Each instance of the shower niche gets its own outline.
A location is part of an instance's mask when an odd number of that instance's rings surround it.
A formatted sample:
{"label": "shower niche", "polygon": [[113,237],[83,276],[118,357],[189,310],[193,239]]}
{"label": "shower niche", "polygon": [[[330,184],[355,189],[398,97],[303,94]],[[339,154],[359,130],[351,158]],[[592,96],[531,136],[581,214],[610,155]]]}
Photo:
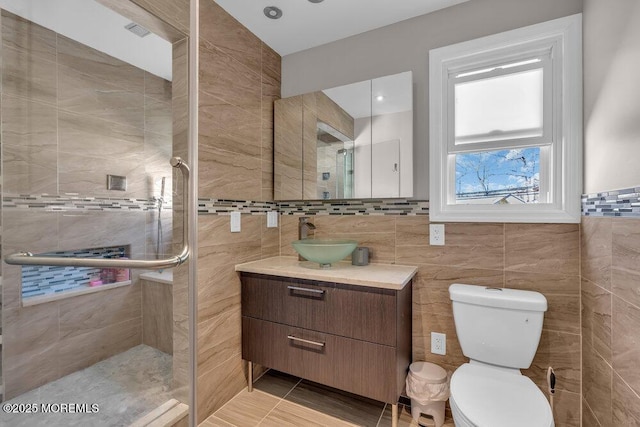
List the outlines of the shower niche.
{"label": "shower niche", "polygon": [[[21,291],[23,307],[50,302],[65,298],[101,291],[131,284],[131,273],[129,269],[117,268],[70,267],[52,266],[36,266],[22,266],[22,286]],[[83,249],[71,251],[62,251],[39,254],[43,256],[115,259],[120,258],[126,259],[130,257],[129,253],[130,249],[128,245],[112,247]]]}

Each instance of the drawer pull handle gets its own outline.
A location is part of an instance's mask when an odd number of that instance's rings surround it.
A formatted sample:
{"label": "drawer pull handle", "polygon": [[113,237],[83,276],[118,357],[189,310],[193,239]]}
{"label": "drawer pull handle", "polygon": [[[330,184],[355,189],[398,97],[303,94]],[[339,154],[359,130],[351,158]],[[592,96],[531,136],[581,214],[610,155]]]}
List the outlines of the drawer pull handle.
{"label": "drawer pull handle", "polygon": [[311,292],[311,293],[324,294],[325,291],[321,289],[312,289],[299,287],[293,286],[288,286],[288,289],[296,291]]}
{"label": "drawer pull handle", "polygon": [[290,335],[288,335],[287,338],[294,341],[297,341],[312,345],[323,347],[325,346],[325,343],[324,342],[320,342],[308,340],[300,338]]}

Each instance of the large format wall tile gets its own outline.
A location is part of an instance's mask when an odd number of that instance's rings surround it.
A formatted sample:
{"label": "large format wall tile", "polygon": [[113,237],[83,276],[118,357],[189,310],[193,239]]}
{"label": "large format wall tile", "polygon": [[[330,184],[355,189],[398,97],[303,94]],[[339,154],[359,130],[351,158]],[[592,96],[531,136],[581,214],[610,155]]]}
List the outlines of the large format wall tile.
{"label": "large format wall tile", "polygon": [[610,364],[612,360],[611,341],[611,329],[612,297],[609,292],[585,279],[582,279],[582,330],[583,342]]}
{"label": "large format wall tile", "polygon": [[614,373],[612,386],[613,412],[613,426],[633,426],[640,425],[640,399],[636,393],[630,388],[620,376]]}
{"label": "large format wall tile", "polygon": [[504,265],[504,226],[500,224],[465,224],[450,223],[445,226],[445,246],[426,246],[419,251],[415,251],[410,248],[404,248],[398,247],[398,262],[407,264],[416,263],[421,263],[472,268],[502,269]]}
{"label": "large format wall tile", "polygon": [[200,90],[246,110],[259,117],[261,108],[261,76],[248,69],[242,64],[204,40],[201,40],[200,51]]}
{"label": "large format wall tile", "polygon": [[109,159],[113,161],[118,161],[122,159],[134,160],[138,161],[143,158],[145,145],[145,135],[141,128],[121,124],[107,121],[91,116],[60,111],[58,117],[59,152],[72,154],[81,153],[86,156],[91,156]]}
{"label": "large format wall tile", "polygon": [[208,24],[201,26],[200,37],[216,47],[242,64],[248,69],[259,74],[261,69],[261,54],[260,49],[261,41],[249,30],[243,26],[234,18],[213,1],[207,1],[200,4],[200,12],[201,18]]}
{"label": "large format wall tile", "polygon": [[582,355],[582,368],[583,372],[582,389],[583,397],[588,405],[594,416],[602,426],[612,426],[612,389],[611,389],[613,370],[609,364],[596,353],[588,344],[584,344]]}
{"label": "large format wall tile", "polygon": [[612,232],[613,218],[602,218],[585,216],[582,220],[581,229],[581,273],[583,278],[591,281],[606,289],[610,289],[611,285],[612,243]]}
{"label": "large format wall tile", "polygon": [[60,301],[60,315],[59,319],[60,337],[62,338],[75,336],[127,320],[141,318],[141,284],[135,284],[101,292],[71,298]]}
{"label": "large format wall tile", "polygon": [[640,308],[632,305],[614,295],[612,307],[612,365],[617,374],[638,394],[640,394],[640,371],[638,368],[638,360],[640,360],[640,336],[638,332],[640,329]]}
{"label": "large format wall tile", "polygon": [[581,393],[581,340],[579,334],[571,334],[567,333],[543,330],[540,342],[534,359],[530,368],[523,371],[524,374],[528,376],[544,391],[547,387],[547,380],[546,376],[548,367],[553,367],[557,378],[557,387],[559,390],[568,391],[575,393]]}
{"label": "large format wall tile", "polygon": [[31,55],[40,57],[49,61],[56,62],[56,33],[39,25],[33,23],[9,12],[3,9],[1,13],[2,25],[2,42],[3,46],[19,50],[28,51]]}
{"label": "large format wall tile", "polygon": [[545,273],[553,273],[571,275],[578,275],[580,262],[579,225],[575,224],[505,224],[505,266],[507,270]]}
{"label": "large format wall tile", "polygon": [[[261,195],[262,178],[261,173],[261,158],[205,146],[199,150],[199,195],[211,195],[215,198],[224,199],[258,200]],[[201,142],[207,143],[209,138],[200,138]],[[212,145],[216,145],[213,139]]]}
{"label": "large format wall tile", "polygon": [[55,106],[23,98],[16,97],[4,94],[2,98],[2,146],[19,146],[23,148],[44,149],[56,149],[57,143],[57,110]]}
{"label": "large format wall tile", "polygon": [[145,96],[144,101],[144,127],[145,131],[168,136],[172,134],[172,107],[171,102],[157,100],[149,96]]}
{"label": "large format wall tile", "polygon": [[640,219],[625,219],[625,220],[613,222],[612,233],[613,238],[612,249],[612,291],[614,294],[638,307],[640,307],[640,276]]}
{"label": "large format wall tile", "polygon": [[11,48],[7,46],[3,46],[2,53],[2,93],[31,99],[55,105],[57,94],[57,82],[56,63],[42,58],[41,56],[32,54],[27,50]]}
{"label": "large format wall tile", "polygon": [[214,412],[221,407],[246,386],[245,373],[245,364],[241,357],[240,353],[237,353],[209,371],[205,372],[199,371],[198,383],[197,404],[198,409],[197,422],[201,422]]}
{"label": "large format wall tile", "polygon": [[59,64],[59,72],[58,105],[61,110],[87,115],[118,123],[144,129],[144,95],[140,92],[134,92],[114,85],[98,77],[82,73]]}
{"label": "large format wall tile", "polygon": [[111,324],[103,328],[89,330],[82,334],[64,338],[58,343],[58,363],[60,376],[64,376],[92,365],[100,361],[139,345],[142,341],[142,329],[140,317]]}
{"label": "large format wall tile", "polygon": [[[122,159],[118,161],[106,162],[104,158],[95,156],[87,156],[76,153],[67,153],[59,158],[58,170],[59,178],[59,192],[100,195],[102,196],[148,198],[147,184],[145,171],[138,160],[128,160]],[[127,177],[127,191],[107,190],[107,181],[105,177],[109,174]]]}
{"label": "large format wall tile", "polygon": [[70,69],[108,84],[130,91],[140,93],[144,93],[144,71],[118,59],[63,36],[58,36],[58,63],[66,72]]}
{"label": "large format wall tile", "polygon": [[201,128],[199,130],[202,137],[212,138],[210,141],[204,141],[204,145],[231,152],[260,158],[262,146],[260,118],[254,116],[246,110],[226,102],[221,99],[203,92],[200,98],[199,119]]}
{"label": "large format wall tile", "polygon": [[6,145],[3,149],[2,163],[3,169],[3,190],[8,193],[17,194],[56,194],[58,190],[56,162],[58,155],[54,145],[53,149],[32,146]]}
{"label": "large format wall tile", "polygon": [[531,273],[506,271],[505,276],[505,287],[510,288],[536,291],[542,293],[547,299],[548,308],[544,316],[544,329],[580,334],[580,276],[571,276],[546,273]]}
{"label": "large format wall tile", "polygon": [[141,280],[142,290],[142,343],[158,349],[168,354],[173,354],[173,308],[172,285]]}
{"label": "large format wall tile", "polygon": [[640,379],[636,363],[640,357],[640,342],[637,338],[640,325],[640,295],[637,284],[640,277],[640,246],[638,242],[640,235],[640,220],[629,218],[608,218],[582,217],[582,269],[582,317],[583,351],[582,357],[584,406],[583,404],[583,426],[596,425],[600,427],[635,425],[640,422]]}
{"label": "large format wall tile", "polygon": [[156,100],[172,103],[172,89],[173,83],[162,78],[145,71],[144,76],[144,95],[150,97]]}

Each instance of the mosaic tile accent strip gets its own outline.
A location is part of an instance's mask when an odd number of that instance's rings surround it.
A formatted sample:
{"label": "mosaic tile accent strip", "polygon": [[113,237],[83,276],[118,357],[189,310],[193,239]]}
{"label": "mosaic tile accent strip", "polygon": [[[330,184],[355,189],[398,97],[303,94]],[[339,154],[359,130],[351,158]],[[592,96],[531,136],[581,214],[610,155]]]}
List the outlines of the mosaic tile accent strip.
{"label": "mosaic tile accent strip", "polygon": [[[147,211],[157,209],[157,199],[118,198],[50,195],[10,195],[5,194],[3,197],[3,208],[30,209],[40,209],[50,211],[100,210],[105,211]],[[164,204],[162,209],[171,209],[171,204]]]}
{"label": "mosaic tile accent strip", "polygon": [[278,210],[278,205],[274,202],[260,202],[248,201],[232,200],[214,199],[202,198],[198,200],[198,214],[228,215],[232,212],[238,211],[242,213],[255,215],[266,214],[266,212]]}
{"label": "mosaic tile accent strip", "polygon": [[283,202],[278,203],[278,207],[282,215],[428,215],[429,211],[429,201],[399,199],[385,200],[356,200],[334,201],[305,201]]}
{"label": "mosaic tile accent strip", "polygon": [[[22,295],[23,299],[36,296],[49,295],[61,293],[67,291],[90,286],[89,282],[92,277],[99,276],[101,269],[89,267],[34,266],[22,266]],[[68,257],[107,258],[121,256],[127,252],[125,246],[114,247],[85,249],[74,251],[51,252],[37,255],[46,255]]]}
{"label": "mosaic tile accent strip", "polygon": [[582,216],[615,217],[629,217],[640,218],[640,187],[631,188],[614,191],[592,194],[586,194],[582,196]]}

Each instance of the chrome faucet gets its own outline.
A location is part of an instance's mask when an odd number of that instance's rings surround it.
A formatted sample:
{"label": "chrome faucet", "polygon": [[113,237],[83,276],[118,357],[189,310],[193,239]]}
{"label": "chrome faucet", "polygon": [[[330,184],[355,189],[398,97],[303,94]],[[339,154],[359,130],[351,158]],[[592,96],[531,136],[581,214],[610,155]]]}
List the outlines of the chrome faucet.
{"label": "chrome faucet", "polygon": [[314,231],[316,230],[316,226],[312,223],[308,222],[309,218],[307,217],[300,217],[299,220],[299,236],[298,236],[300,240],[314,237]]}

